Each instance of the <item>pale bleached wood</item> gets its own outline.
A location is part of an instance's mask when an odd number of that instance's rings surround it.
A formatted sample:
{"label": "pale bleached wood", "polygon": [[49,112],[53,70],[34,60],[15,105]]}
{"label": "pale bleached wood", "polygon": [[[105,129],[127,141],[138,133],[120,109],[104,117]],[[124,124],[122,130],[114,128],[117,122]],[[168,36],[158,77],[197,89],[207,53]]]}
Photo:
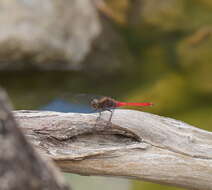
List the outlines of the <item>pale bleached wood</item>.
{"label": "pale bleached wood", "polygon": [[192,126],[180,121],[147,113],[130,110],[116,110],[112,120],[112,124],[108,124],[107,120],[110,113],[104,112],[101,120],[96,121],[97,114],[66,113],[37,111],[14,111],[15,116],[25,134],[32,143],[43,153],[54,159],[57,164],[63,171],[85,175],[96,175],[119,176],[130,178],[134,178],[159,183],[163,183],[190,189],[208,190],[212,190],[212,133]]}

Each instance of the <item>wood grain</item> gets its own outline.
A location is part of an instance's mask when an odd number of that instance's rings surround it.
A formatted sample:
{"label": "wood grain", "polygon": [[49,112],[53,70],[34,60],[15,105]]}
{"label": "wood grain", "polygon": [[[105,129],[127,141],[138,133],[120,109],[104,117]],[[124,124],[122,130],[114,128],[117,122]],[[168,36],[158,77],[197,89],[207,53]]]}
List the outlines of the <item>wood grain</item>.
{"label": "wood grain", "polygon": [[85,175],[119,176],[144,180],[159,183],[163,183],[190,189],[212,190],[212,133],[192,126],[180,121],[139,111],[127,110],[116,110],[112,119],[112,123],[107,122],[110,113],[104,112],[101,120],[95,121],[98,115],[94,113],[90,114],[49,112],[43,111],[14,111],[15,117],[24,133],[36,148],[46,155],[52,158],[63,171]]}

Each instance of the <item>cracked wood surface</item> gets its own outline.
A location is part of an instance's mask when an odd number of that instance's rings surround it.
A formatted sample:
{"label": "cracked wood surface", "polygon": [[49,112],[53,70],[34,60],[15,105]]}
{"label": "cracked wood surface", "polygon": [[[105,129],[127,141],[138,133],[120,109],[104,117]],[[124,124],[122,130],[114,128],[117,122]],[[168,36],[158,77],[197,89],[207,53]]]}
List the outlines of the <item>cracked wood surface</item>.
{"label": "cracked wood surface", "polygon": [[95,121],[98,115],[94,113],[90,114],[50,112],[44,111],[14,111],[15,116],[21,127],[24,133],[36,148],[53,159],[56,163],[63,171],[85,175],[96,175],[119,176],[129,178],[134,178],[159,183],[163,183],[190,189],[212,190],[212,133],[192,126],[180,121],[147,113],[131,110],[126,110],[116,110],[112,119],[112,124],[108,124],[107,120],[110,113],[104,112],[101,120]]}

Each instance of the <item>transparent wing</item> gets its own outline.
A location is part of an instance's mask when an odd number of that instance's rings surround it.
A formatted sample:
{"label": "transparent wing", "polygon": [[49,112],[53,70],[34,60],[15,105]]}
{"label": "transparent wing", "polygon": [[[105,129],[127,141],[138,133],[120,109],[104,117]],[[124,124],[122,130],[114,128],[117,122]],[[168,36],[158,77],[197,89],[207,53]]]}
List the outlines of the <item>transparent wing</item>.
{"label": "transparent wing", "polygon": [[55,111],[66,112],[85,113],[99,112],[97,111],[99,110],[95,110],[90,106],[90,102],[95,98],[100,98],[104,96],[90,94],[82,93],[78,94],[70,93],[66,93],[56,97],[48,104],[42,107],[41,110]]}

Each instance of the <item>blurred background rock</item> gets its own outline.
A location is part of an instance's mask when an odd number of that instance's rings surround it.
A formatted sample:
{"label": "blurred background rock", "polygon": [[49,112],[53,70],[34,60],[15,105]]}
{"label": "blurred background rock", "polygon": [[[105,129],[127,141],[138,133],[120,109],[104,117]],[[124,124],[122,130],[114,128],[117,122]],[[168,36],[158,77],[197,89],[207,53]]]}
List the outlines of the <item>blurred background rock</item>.
{"label": "blurred background rock", "polygon": [[[212,0],[206,0],[90,0],[18,0],[1,0],[0,8],[0,83],[8,92],[16,109],[38,109],[49,103],[56,97],[68,92],[75,93],[87,93],[108,95],[126,101],[150,101],[155,103],[154,107],[141,110],[179,119],[204,129],[211,130],[212,120],[212,38]],[[170,189],[180,189],[143,182],[133,181],[130,186],[126,181],[126,188],[131,190]],[[117,180],[117,185],[122,183],[119,189],[123,189],[123,183]],[[105,185],[107,180],[103,180]]]}

